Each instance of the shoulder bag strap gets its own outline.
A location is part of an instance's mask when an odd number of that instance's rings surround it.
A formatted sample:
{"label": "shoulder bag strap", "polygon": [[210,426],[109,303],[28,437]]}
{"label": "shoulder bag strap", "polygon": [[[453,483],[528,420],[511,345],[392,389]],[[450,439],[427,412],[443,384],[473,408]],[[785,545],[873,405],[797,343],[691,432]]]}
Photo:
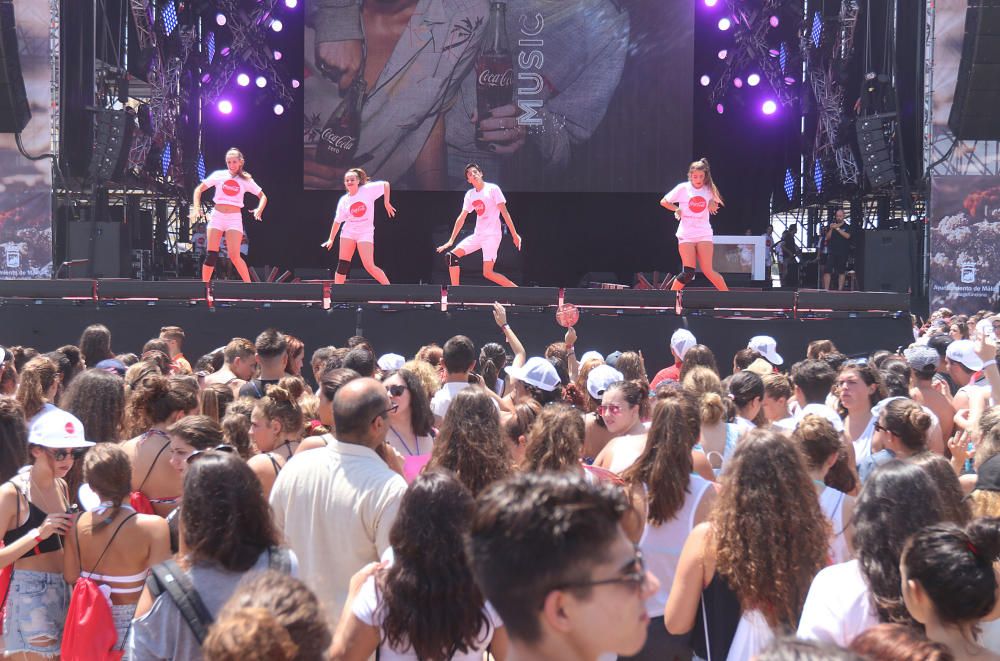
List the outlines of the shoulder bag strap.
{"label": "shoulder bag strap", "polygon": [[[106,545],[92,569],[88,573],[95,574],[108,549],[109,549],[121,528],[131,519],[138,514],[134,512],[121,521],[114,531]],[[80,548],[78,536],[76,532],[76,526],[74,526],[74,531],[76,535],[78,557],[80,552]],[[82,570],[82,560],[80,564]]]}
{"label": "shoulder bag strap", "polygon": [[150,476],[158,461],[158,460],[165,450],[171,445],[167,442],[158,452],[155,457],[148,470],[144,478],[140,484],[137,490],[141,492],[144,485]]}
{"label": "shoulder bag strap", "polygon": [[204,604],[188,577],[173,560],[168,560],[152,568],[152,578],[169,594],[200,645],[202,644],[214,619]]}

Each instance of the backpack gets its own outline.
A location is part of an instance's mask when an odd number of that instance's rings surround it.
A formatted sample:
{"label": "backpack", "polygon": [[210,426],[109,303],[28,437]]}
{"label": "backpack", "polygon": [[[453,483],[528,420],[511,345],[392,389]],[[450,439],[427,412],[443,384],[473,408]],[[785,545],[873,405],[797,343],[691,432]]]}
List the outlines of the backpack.
{"label": "backpack", "polygon": [[[123,649],[116,649],[118,636],[113,617],[109,596],[104,593],[97,582],[89,578],[79,577],[74,585],[65,622],[60,652],[62,661],[120,661],[123,655]],[[105,554],[121,529],[137,513],[132,513],[119,523],[90,573],[96,572]],[[79,559],[80,546],[77,537],[77,551]]]}
{"label": "backpack", "polygon": [[[200,646],[207,636],[209,628],[214,622],[214,617],[208,610],[187,574],[171,559],[153,567],[151,575],[147,579],[146,585],[154,598],[166,592],[173,601]],[[288,549],[272,547],[267,550],[269,557],[269,568],[285,574],[291,573],[291,557]]]}

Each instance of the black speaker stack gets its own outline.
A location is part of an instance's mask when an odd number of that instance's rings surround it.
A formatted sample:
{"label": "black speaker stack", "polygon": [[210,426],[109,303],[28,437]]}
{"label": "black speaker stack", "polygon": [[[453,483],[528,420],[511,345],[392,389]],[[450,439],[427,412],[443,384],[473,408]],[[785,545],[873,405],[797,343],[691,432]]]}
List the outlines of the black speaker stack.
{"label": "black speaker stack", "polygon": [[953,102],[947,125],[956,138],[964,140],[1000,140],[1000,0],[968,0],[962,53]]}

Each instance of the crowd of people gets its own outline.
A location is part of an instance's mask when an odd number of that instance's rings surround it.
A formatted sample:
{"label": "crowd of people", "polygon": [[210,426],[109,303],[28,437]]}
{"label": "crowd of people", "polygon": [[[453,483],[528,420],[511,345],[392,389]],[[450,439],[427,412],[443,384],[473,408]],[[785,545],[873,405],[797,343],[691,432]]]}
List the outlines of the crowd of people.
{"label": "crowd of people", "polygon": [[3,600],[3,647],[10,658],[267,660],[364,659],[809,659],[1000,659],[1000,578],[1000,376],[996,361],[1000,317],[984,311],[967,319],[942,308],[917,327],[910,347],[848,358],[829,340],[814,340],[800,361],[787,360],[774,338],[757,334],[733,357],[717,355],[684,328],[668,338],[674,362],[650,376],[640,351],[578,352],[574,328],[530,358],[501,306],[494,306],[498,342],[477,348],[465,335],[423,346],[412,358],[380,352],[363,336],[311,350],[287,331],[266,328],[255,339],[237,338],[192,362],[183,354],[185,329],[168,325],[136,353],[117,353],[108,327],[86,327],[78,343],[46,352],[23,346],[0,347],[0,596]]}

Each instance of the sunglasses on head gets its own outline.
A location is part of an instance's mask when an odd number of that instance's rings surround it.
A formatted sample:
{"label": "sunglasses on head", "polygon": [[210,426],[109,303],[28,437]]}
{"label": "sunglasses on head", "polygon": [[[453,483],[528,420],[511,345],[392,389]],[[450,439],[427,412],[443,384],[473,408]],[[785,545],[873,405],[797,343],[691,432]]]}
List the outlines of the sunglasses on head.
{"label": "sunglasses on head", "polygon": [[46,448],[46,451],[57,461],[61,461],[70,456],[75,460],[82,458],[86,454],[87,450],[86,448],[76,448],[72,449],[60,448],[56,449]]}
{"label": "sunglasses on head", "polygon": [[229,454],[235,454],[237,451],[235,447],[227,444],[221,444],[207,450],[197,450],[191,453],[186,459],[186,463],[190,464],[197,458],[205,455],[211,452],[215,452]]}
{"label": "sunglasses on head", "polygon": [[398,384],[394,384],[385,386],[388,393],[390,397],[397,397],[402,396],[407,389],[406,385]]}

